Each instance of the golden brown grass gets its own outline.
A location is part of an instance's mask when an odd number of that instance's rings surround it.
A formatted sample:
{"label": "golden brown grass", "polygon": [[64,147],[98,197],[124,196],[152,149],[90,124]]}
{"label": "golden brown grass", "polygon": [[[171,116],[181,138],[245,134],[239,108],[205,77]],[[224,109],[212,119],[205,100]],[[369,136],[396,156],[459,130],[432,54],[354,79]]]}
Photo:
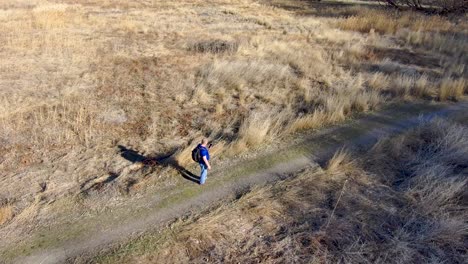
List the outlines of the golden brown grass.
{"label": "golden brown grass", "polygon": [[467,212],[463,199],[466,195],[466,169],[468,153],[468,128],[442,120],[435,120],[397,137],[381,141],[368,153],[354,154],[352,163],[348,152],[340,150],[329,161],[325,171],[318,169],[307,170],[285,181],[249,192],[236,201],[193,219],[175,223],[168,232],[148,235],[98,259],[98,263],[109,263],[200,262],[250,263],[255,262],[278,263],[292,262],[297,263],[357,263],[370,262],[401,263],[440,262],[463,263],[466,256],[464,248],[467,232]]}
{"label": "golden brown grass", "polygon": [[340,149],[342,150],[337,151],[327,163],[326,167],[325,168],[326,172],[330,174],[335,174],[338,172],[343,172],[341,171],[346,170],[351,167],[352,167],[353,163],[349,153],[344,149]]}
{"label": "golden brown grass", "polygon": [[432,89],[431,84],[426,75],[421,75],[415,82],[413,88],[411,92],[413,96],[415,96],[419,98],[429,97],[431,95],[430,92]]}
{"label": "golden brown grass", "polygon": [[[438,52],[442,52],[448,54],[454,54],[458,55],[459,51],[465,52],[467,51],[466,44],[466,36],[455,33],[426,32],[422,30],[413,31],[411,30],[402,30],[396,35],[409,44],[418,47],[424,47],[430,50]],[[451,30],[456,30],[455,28]]]}
{"label": "golden brown grass", "polygon": [[464,94],[468,93],[468,85],[465,79],[461,79],[455,80],[451,78],[446,78],[442,80],[441,79],[439,86],[439,98],[441,101],[450,100],[448,99],[459,100]]}
{"label": "golden brown grass", "polygon": [[[67,194],[76,195],[84,182],[106,175],[108,171],[124,171],[129,164],[114,150],[117,145],[128,146],[146,155],[176,153],[175,158],[182,166],[191,163],[190,151],[201,137],[209,137],[217,142],[215,157],[234,156],[295,132],[316,129],[345,120],[354,113],[372,111],[391,99],[438,98],[442,100],[459,100],[466,91],[465,40],[466,23],[462,20],[457,24],[443,17],[416,15],[410,13],[392,14],[360,6],[326,9],[338,17],[323,19],[317,11],[315,16],[296,16],[294,12],[270,7],[269,2],[218,0],[209,2],[198,0],[176,1],[119,1],[97,0],[75,1],[15,0],[0,4],[0,149],[0,169],[4,174],[0,192],[12,200],[23,202],[14,205],[18,213],[30,207],[39,186],[43,181],[51,184],[45,199],[54,199]],[[408,61],[401,61],[404,56],[391,56],[384,52],[389,49],[411,51]]]}
{"label": "golden brown grass", "polygon": [[[248,31],[249,27],[260,27],[257,20],[239,22],[237,29],[228,27],[231,33],[223,35],[216,27],[225,26],[221,20],[226,16],[241,15],[251,18],[251,13],[242,9],[242,5],[227,1],[230,10],[212,17],[215,26],[206,26],[204,33],[187,34],[192,31],[188,23],[178,23],[180,28],[171,28],[177,15],[191,15],[190,6],[202,6],[202,2],[190,1],[174,4],[152,3],[154,10],[162,15],[156,28],[148,23],[154,14],[145,9],[145,3],[136,2],[132,5],[114,3],[123,13],[115,18],[105,13],[112,3],[100,1],[83,5],[103,12],[103,16],[89,15],[81,5],[53,4],[37,1],[30,6],[3,13],[1,17],[2,31],[6,36],[2,61],[12,63],[3,65],[6,80],[14,85],[3,92],[2,133],[8,147],[49,148],[53,145],[62,146],[96,146],[109,141],[124,139],[130,141],[155,137],[162,142],[171,137],[180,136],[184,143],[191,142],[198,131],[214,135],[221,133],[215,129],[223,127],[244,134],[228,135],[247,145],[256,145],[271,136],[266,124],[260,124],[259,138],[254,140],[247,128],[253,125],[247,109],[260,107],[259,112],[269,112],[268,108],[275,107],[271,114],[290,115],[290,122],[283,122],[283,127],[296,126],[304,128],[321,126],[305,124],[322,120],[316,113],[324,113],[331,122],[341,122],[351,111],[368,111],[381,101],[377,96],[367,94],[358,83],[353,93],[354,102],[347,102],[348,93],[340,86],[353,81],[354,76],[341,71],[330,57],[331,53],[312,41],[307,34],[294,32],[290,24],[293,18],[279,10],[272,10],[258,5],[259,10],[264,10],[259,20],[269,20],[269,30],[279,30],[280,26],[293,33],[274,37],[267,34],[252,37]],[[453,25],[442,18],[418,16],[419,20],[409,23],[410,14],[386,16],[383,12],[354,8],[362,19],[392,20],[388,23],[366,22],[350,18],[345,29],[354,29],[358,26],[386,24],[390,28],[394,19],[399,26],[415,30],[450,31]],[[357,62],[365,52],[362,44],[349,46],[347,57],[354,56]],[[143,19],[137,19],[134,15],[122,16],[130,6],[141,8]],[[205,116],[211,120],[191,127],[185,123],[195,116]],[[325,109],[309,108],[307,118],[297,114],[298,109],[322,104]],[[310,31],[318,24],[303,18],[299,23]],[[33,63],[39,67],[31,69],[25,68],[29,58],[35,58]],[[314,96],[320,93],[321,102],[315,103]],[[152,57],[147,54],[149,49],[158,55]],[[168,94],[163,98],[159,98],[160,90]],[[9,131],[17,131],[15,137],[10,137]],[[393,29],[379,31],[395,34]],[[109,39],[106,34],[114,34],[114,40]],[[420,90],[413,95],[418,96],[424,93]],[[221,54],[214,59],[211,54]],[[330,88],[323,89],[322,84]]]}
{"label": "golden brown grass", "polygon": [[[376,43],[377,50],[367,48],[368,54],[362,52],[358,61],[365,59],[378,66],[378,70],[367,77],[367,84],[369,88],[390,93],[396,96],[408,99],[413,98],[437,98],[441,100],[457,100],[465,94],[463,84],[466,74],[466,33],[466,24],[462,22],[461,24],[440,16],[427,16],[417,13],[407,12],[393,13],[377,9],[352,8],[353,16],[337,22],[337,26],[343,29],[362,32],[368,35],[370,40],[375,40],[375,32],[384,35],[396,36],[400,40],[401,49],[407,49],[412,51],[425,50],[433,57],[440,61],[441,66],[434,66],[435,62],[426,55],[412,55],[414,54],[386,57],[387,44],[381,43]],[[442,76],[432,71],[437,67],[441,67]],[[407,62],[401,63],[402,56],[410,56]],[[349,61],[356,65],[356,59]],[[344,58],[350,58],[349,54]]]}
{"label": "golden brown grass", "polygon": [[348,30],[353,30],[368,33],[372,30],[382,34],[395,34],[400,29],[407,28],[413,31],[425,31],[444,32],[452,30],[455,24],[444,18],[439,16],[425,16],[415,12],[404,12],[400,14],[387,9],[381,10],[369,9],[363,8],[359,9],[355,8],[355,15],[338,22],[339,27]]}
{"label": "golden brown grass", "polygon": [[254,147],[262,143],[270,130],[271,126],[271,118],[265,115],[254,114],[249,117],[249,119],[243,122],[242,126],[240,128],[239,134],[240,140],[239,140],[241,144],[244,144],[250,147]]}
{"label": "golden brown grass", "polygon": [[298,118],[290,125],[289,130],[292,132],[302,131],[306,130],[319,128],[323,126],[328,123],[326,119],[327,117],[324,111],[322,110],[317,110],[310,114]]}
{"label": "golden brown grass", "polygon": [[12,219],[14,215],[14,211],[12,206],[10,205],[3,205],[5,206],[0,206],[0,226],[9,221]]}

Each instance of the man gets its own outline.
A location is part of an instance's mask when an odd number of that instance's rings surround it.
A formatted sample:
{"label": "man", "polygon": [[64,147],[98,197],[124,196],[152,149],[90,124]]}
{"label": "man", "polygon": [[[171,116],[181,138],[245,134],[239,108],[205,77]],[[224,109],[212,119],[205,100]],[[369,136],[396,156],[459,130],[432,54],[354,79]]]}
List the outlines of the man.
{"label": "man", "polygon": [[201,186],[205,183],[207,176],[208,170],[211,170],[211,166],[209,162],[210,158],[209,153],[207,146],[208,146],[208,139],[204,138],[201,143],[196,147],[200,148],[200,159],[199,163],[201,168],[200,181]]}

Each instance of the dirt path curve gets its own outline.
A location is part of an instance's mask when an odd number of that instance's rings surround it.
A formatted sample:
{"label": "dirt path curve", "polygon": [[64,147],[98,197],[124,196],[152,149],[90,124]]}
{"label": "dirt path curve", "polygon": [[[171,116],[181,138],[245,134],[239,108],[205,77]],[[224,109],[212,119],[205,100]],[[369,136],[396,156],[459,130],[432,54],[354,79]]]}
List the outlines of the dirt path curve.
{"label": "dirt path curve", "polygon": [[[197,211],[215,204],[224,199],[229,199],[238,195],[240,191],[282,179],[292,173],[307,167],[316,166],[317,162],[323,161],[338,149],[344,146],[355,149],[365,149],[369,147],[382,137],[398,133],[416,126],[424,120],[429,120],[435,118],[456,118],[460,120],[468,120],[468,101],[455,104],[445,105],[417,104],[401,104],[380,112],[374,113],[338,126],[325,129],[296,141],[295,144],[280,152],[285,158],[281,160],[270,158],[268,156],[258,157],[232,169],[228,172],[215,171],[210,175],[206,185],[202,187],[194,184],[187,183],[180,187],[176,194],[185,192],[193,194],[187,198],[170,203],[165,203],[164,199],[158,201],[145,217],[136,217],[126,224],[118,226],[106,226],[95,232],[90,236],[80,239],[71,238],[69,242],[63,243],[57,248],[44,250],[29,256],[16,259],[13,263],[64,263],[77,256],[91,254],[110,246],[124,241],[138,234],[151,230],[164,223],[193,211]],[[267,154],[271,156],[278,154]],[[164,203],[168,206],[160,205]]]}

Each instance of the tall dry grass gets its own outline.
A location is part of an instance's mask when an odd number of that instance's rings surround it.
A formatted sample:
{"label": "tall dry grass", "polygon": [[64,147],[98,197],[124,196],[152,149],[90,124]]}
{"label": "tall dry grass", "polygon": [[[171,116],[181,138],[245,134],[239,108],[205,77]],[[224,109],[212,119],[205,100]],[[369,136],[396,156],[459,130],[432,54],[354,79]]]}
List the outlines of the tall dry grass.
{"label": "tall dry grass", "polygon": [[273,185],[260,188],[247,193],[238,200],[224,205],[213,211],[190,220],[180,221],[171,227],[170,235],[151,234],[131,243],[130,251],[125,246],[120,250],[98,258],[100,263],[125,263],[129,262],[150,263],[163,261],[174,262],[230,262],[307,263],[312,262],[335,263],[361,263],[365,262],[404,263],[439,262],[464,263],[466,256],[465,243],[468,230],[466,222],[467,212],[465,203],[467,179],[466,174],[468,147],[468,128],[445,120],[434,120],[402,135],[379,142],[369,153],[353,154],[340,150],[329,161],[325,171],[314,169],[302,172],[297,176]]}
{"label": "tall dry grass", "polygon": [[[216,0],[208,3],[200,0],[174,1],[113,1],[103,0],[77,1],[16,0],[0,4],[0,151],[4,154],[0,159],[0,168],[4,174],[0,195],[22,203],[14,206],[20,212],[33,202],[37,185],[48,181],[50,197],[79,192],[79,186],[107,170],[124,171],[128,162],[114,151],[117,145],[128,146],[146,155],[177,153],[175,158],[183,165],[190,164],[190,151],[201,137],[209,137],[217,142],[217,157],[234,156],[292,133],[314,129],[341,122],[355,113],[372,111],[391,99],[437,98],[441,100],[459,100],[466,92],[466,77],[464,37],[465,24],[463,20],[457,25],[442,17],[389,14],[379,11],[355,7],[343,13],[355,15],[348,18],[324,19],[318,16],[297,16],[292,12],[253,1]],[[416,64],[398,61],[401,56],[388,56],[378,51],[389,47],[396,49],[414,48],[416,55],[424,57]],[[427,61],[423,55],[428,52],[435,57]],[[15,176],[20,172],[25,176],[19,179]]]}
{"label": "tall dry grass", "polygon": [[[162,152],[175,147],[166,143],[175,138],[180,139],[178,146],[182,148],[200,134],[222,136],[229,141],[238,140],[240,145],[258,145],[266,139],[290,132],[319,127],[345,119],[350,113],[375,109],[384,99],[376,92],[369,92],[364,88],[368,75],[360,75],[364,80],[358,81],[354,72],[346,72],[335,60],[336,52],[310,37],[321,34],[321,41],[349,46],[344,56],[358,63],[368,51],[365,47],[367,40],[363,39],[352,45],[345,39],[336,40],[338,33],[328,34],[334,30],[312,19],[303,19],[298,22],[302,29],[298,33],[291,23],[296,19],[280,10],[273,10],[259,4],[260,20],[270,21],[263,35],[253,36],[249,30],[253,28],[259,29],[266,26],[253,19],[250,11],[241,8],[247,4],[228,1],[230,11],[213,13],[212,24],[203,26],[205,32],[198,32],[187,22],[176,17],[181,14],[203,22],[191,12],[191,6],[204,6],[200,1],[172,4],[135,2],[132,6],[114,2],[117,12],[113,13],[108,10],[112,3],[107,1],[87,2],[82,5],[56,4],[37,1],[32,5],[10,10],[2,11],[0,18],[3,36],[2,67],[4,76],[2,97],[2,141],[5,149],[47,149],[67,146],[94,147],[111,142],[120,141],[146,149],[146,142],[158,142],[157,147]],[[354,8],[356,16],[340,24],[342,28],[368,32],[371,26],[380,33],[397,34],[396,27],[413,30],[449,32],[455,26],[444,18],[419,16],[415,22],[409,20],[411,13],[400,16],[383,14],[379,11]],[[426,84],[433,80],[422,75],[416,86],[402,76],[396,78],[396,85],[378,84],[400,96],[427,96]],[[269,132],[261,123],[257,140],[250,136],[247,127],[253,127],[249,111],[262,115],[271,114],[271,121],[276,127]],[[131,14],[129,7],[141,9],[141,19]],[[280,29],[287,34],[276,36],[267,31]],[[156,14],[160,17],[155,27],[150,20]],[[145,8],[152,5],[156,13],[149,13]],[[236,21],[229,25],[223,20],[227,17]],[[371,76],[369,82],[375,87],[377,80]],[[218,31],[223,25],[229,33]],[[391,21],[379,24],[378,19]],[[244,20],[237,20],[243,16],[251,18]],[[94,10],[90,14],[84,7]],[[6,163],[15,164],[13,158]],[[283,116],[280,121],[275,115]]]}
{"label": "tall dry grass", "polygon": [[372,30],[382,34],[396,34],[399,29],[406,28],[412,31],[420,31],[447,32],[453,30],[455,25],[451,21],[439,16],[425,16],[422,14],[415,12],[399,12],[392,10],[384,9],[354,8],[356,14],[338,22],[338,25],[345,30],[354,30],[366,33],[370,32]]}
{"label": "tall dry grass", "polygon": [[353,161],[348,152],[344,149],[340,149],[339,151],[335,152],[335,154],[328,161],[325,168],[326,172],[332,175],[334,174],[343,172],[343,170],[347,170],[349,168],[353,167],[354,162]]}
{"label": "tall dry grass", "polygon": [[13,207],[10,205],[2,205],[4,206],[0,206],[0,226],[12,219],[14,215]]}
{"label": "tall dry grass", "polygon": [[455,80],[451,78],[445,78],[440,81],[439,88],[439,99],[443,101],[450,99],[457,100],[461,99],[464,95],[464,94],[468,93],[468,85],[465,79],[459,79]]}
{"label": "tall dry grass", "polygon": [[[389,58],[384,58],[379,64],[379,70],[368,79],[371,87],[381,89],[387,85],[389,74],[391,79],[395,79],[395,85],[390,87],[398,96],[409,97],[438,98],[442,100],[452,99],[456,100],[466,93],[463,88],[451,88],[450,79],[458,79],[461,84],[466,78],[466,55],[467,51],[466,41],[466,22],[457,23],[455,19],[434,15],[426,15],[410,12],[390,12],[382,10],[361,8],[363,9],[354,9],[354,15],[337,22],[337,26],[342,29],[356,31],[368,34],[369,38],[374,38],[375,32],[382,35],[393,36],[399,40],[398,45],[403,50],[408,49],[419,53],[423,56],[415,56],[407,63],[410,67],[393,61]],[[427,54],[443,63],[441,68],[442,76],[426,70],[432,66]],[[394,72],[405,72],[395,77]],[[379,71],[388,73],[384,75]]]}

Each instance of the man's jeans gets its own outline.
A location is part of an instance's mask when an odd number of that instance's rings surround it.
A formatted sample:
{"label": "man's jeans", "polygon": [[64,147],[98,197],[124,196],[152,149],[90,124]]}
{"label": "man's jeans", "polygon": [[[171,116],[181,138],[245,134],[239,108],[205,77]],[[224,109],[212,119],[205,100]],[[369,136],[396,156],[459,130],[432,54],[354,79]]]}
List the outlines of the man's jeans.
{"label": "man's jeans", "polygon": [[208,171],[207,168],[207,167],[204,163],[200,163],[201,170],[200,179],[200,184],[204,184],[206,180]]}

